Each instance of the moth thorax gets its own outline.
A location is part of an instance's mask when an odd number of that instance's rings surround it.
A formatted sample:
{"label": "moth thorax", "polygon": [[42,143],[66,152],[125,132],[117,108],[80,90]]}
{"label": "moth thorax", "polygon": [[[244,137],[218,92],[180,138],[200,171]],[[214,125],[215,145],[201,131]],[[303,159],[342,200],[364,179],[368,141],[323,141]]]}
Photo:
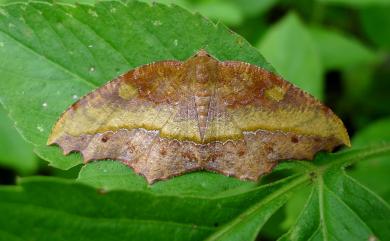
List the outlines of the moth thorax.
{"label": "moth thorax", "polygon": [[209,81],[210,77],[209,71],[206,65],[202,64],[195,66],[195,76],[196,82],[201,83],[207,83]]}
{"label": "moth thorax", "polygon": [[204,82],[198,82],[195,84],[195,88],[194,93],[196,110],[198,121],[198,123],[200,134],[201,139],[203,140],[207,128],[207,124],[209,109],[211,98],[212,92],[208,81]]}

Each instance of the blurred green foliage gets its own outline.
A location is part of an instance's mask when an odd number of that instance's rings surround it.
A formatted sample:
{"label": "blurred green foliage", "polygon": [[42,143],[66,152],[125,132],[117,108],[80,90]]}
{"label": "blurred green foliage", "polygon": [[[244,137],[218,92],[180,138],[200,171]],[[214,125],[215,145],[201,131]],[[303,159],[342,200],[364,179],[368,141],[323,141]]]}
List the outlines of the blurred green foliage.
{"label": "blurred green foliage", "polygon": [[1,105],[0,106],[0,164],[5,167],[15,170],[18,174],[32,174],[36,171],[38,166],[38,162],[37,158],[33,154],[32,146],[23,139],[16,130],[13,126],[12,122],[9,118]]}
{"label": "blurred green foliage", "polygon": [[311,36],[309,31],[295,13],[290,13],[283,18],[270,28],[258,44],[260,51],[265,57],[285,79],[287,79],[313,95],[319,99],[323,99],[323,72],[319,52],[316,48],[313,38]]}
{"label": "blurred green foliage", "polygon": [[[282,76],[321,99],[337,113],[345,122],[356,147],[390,140],[390,0],[306,0],[300,1],[284,0],[162,0],[157,2],[178,5],[193,12],[198,12],[215,22],[223,23],[246,39],[261,52]],[[39,158],[33,154],[33,147],[22,138],[14,128],[14,124],[1,108],[0,113],[0,179],[5,183],[3,176],[51,174],[50,175],[74,177],[78,173],[79,167],[67,173],[55,171],[39,162]],[[360,162],[351,167],[351,175],[373,190],[389,203],[390,199],[389,177],[390,165],[390,157],[381,157],[364,162]],[[281,232],[286,232],[298,215],[310,193],[309,189],[303,189],[265,224],[272,228],[264,228],[262,235],[272,240],[278,237]],[[94,4],[95,0],[64,0],[53,2],[83,3]],[[0,0],[0,4],[12,3],[21,1]],[[88,168],[82,174],[82,180],[87,180]]]}

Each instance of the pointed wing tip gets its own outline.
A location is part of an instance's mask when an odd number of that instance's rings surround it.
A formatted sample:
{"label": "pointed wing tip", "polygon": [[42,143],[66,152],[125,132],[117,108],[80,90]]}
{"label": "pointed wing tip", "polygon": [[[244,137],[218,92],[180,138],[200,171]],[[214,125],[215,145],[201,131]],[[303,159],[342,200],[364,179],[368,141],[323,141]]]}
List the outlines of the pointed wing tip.
{"label": "pointed wing tip", "polygon": [[331,132],[333,133],[333,137],[334,137],[340,141],[339,145],[344,145],[348,147],[351,147],[351,143],[347,128],[346,127],[344,123],[341,119],[341,118],[331,111],[330,113],[332,114],[332,128]]}
{"label": "pointed wing tip", "polygon": [[347,147],[351,147],[352,146],[351,143],[350,139],[348,135],[348,133],[344,141],[343,140],[343,144],[347,146]]}
{"label": "pointed wing tip", "polygon": [[57,145],[61,147],[62,148],[60,144],[57,140],[58,139],[55,139],[51,137],[49,137],[46,143],[46,146],[50,146]]}
{"label": "pointed wing tip", "polygon": [[347,130],[344,124],[344,123],[340,122],[342,123],[342,126],[340,131],[340,135],[339,137],[343,145],[348,146],[346,147],[351,147],[351,143],[349,135]]}
{"label": "pointed wing tip", "polygon": [[53,133],[50,133],[50,134],[46,143],[47,146],[50,146],[56,144],[56,141],[54,137],[53,138]]}

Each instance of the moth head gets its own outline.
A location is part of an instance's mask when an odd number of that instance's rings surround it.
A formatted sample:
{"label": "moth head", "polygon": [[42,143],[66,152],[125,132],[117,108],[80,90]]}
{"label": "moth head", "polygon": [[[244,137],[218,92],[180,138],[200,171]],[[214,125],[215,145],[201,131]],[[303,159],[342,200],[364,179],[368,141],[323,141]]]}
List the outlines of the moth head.
{"label": "moth head", "polygon": [[194,58],[205,57],[212,58],[212,56],[204,49],[200,49],[194,56]]}

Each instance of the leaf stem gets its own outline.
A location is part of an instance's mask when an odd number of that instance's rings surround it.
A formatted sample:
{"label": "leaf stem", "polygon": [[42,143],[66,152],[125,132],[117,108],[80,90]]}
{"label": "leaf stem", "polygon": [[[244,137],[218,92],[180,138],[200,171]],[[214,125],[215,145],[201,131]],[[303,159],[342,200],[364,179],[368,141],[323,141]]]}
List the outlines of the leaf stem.
{"label": "leaf stem", "polygon": [[325,223],[324,206],[324,192],[323,194],[324,185],[323,178],[321,177],[319,178],[318,179],[318,190],[319,202],[319,206],[320,222],[323,239],[325,241],[329,240],[328,239],[327,230]]}
{"label": "leaf stem", "polygon": [[[217,240],[227,233],[237,225],[256,214],[267,204],[276,199],[284,195],[288,196],[285,201],[287,201],[293,190],[310,179],[310,175],[304,175],[300,177],[293,180],[288,184],[279,189],[260,201],[249,208],[244,212],[233,220],[222,227],[220,229],[207,239],[208,241]],[[258,227],[259,229],[262,227]]]}

